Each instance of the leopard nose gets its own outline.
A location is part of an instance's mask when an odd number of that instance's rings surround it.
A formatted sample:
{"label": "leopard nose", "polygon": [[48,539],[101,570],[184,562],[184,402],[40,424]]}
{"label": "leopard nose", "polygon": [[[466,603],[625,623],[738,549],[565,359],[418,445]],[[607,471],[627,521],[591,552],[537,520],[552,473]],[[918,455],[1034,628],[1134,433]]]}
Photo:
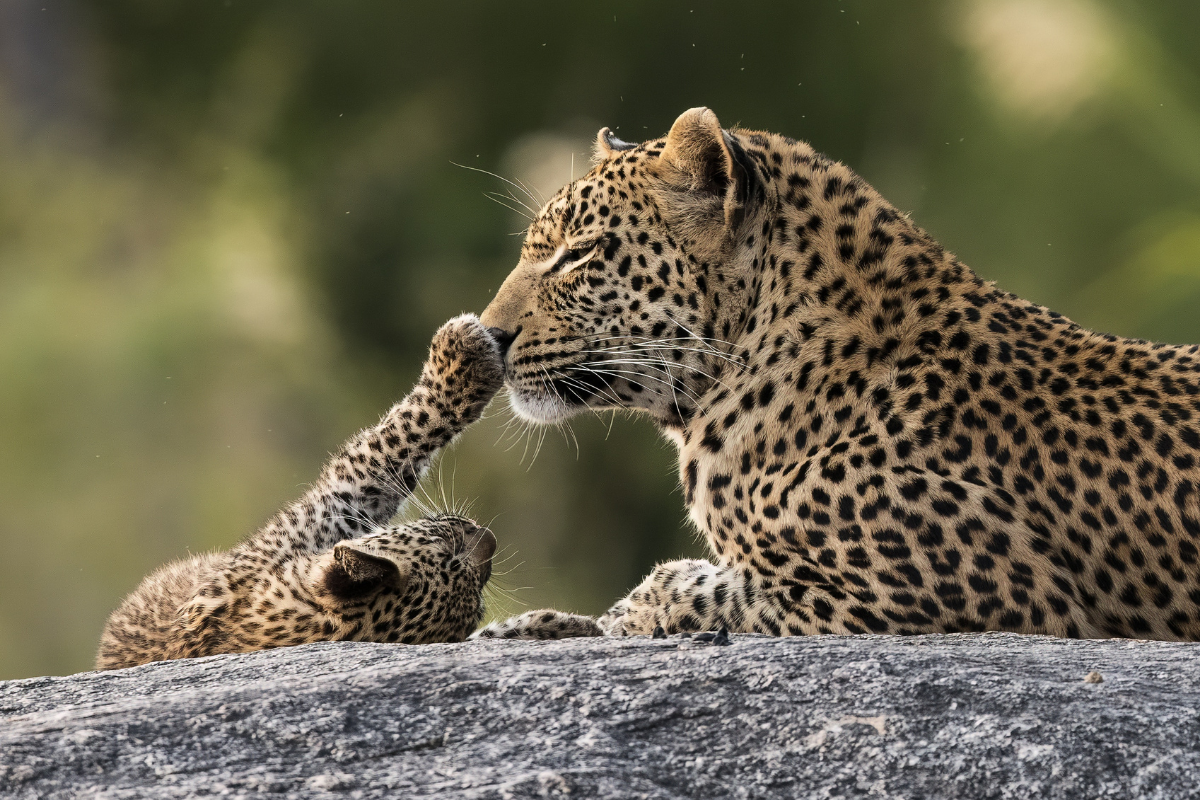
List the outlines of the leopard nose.
{"label": "leopard nose", "polygon": [[501,358],[506,358],[509,348],[522,330],[519,326],[515,332],[509,332],[500,328],[490,327],[488,330],[489,334],[493,337],[499,346]]}

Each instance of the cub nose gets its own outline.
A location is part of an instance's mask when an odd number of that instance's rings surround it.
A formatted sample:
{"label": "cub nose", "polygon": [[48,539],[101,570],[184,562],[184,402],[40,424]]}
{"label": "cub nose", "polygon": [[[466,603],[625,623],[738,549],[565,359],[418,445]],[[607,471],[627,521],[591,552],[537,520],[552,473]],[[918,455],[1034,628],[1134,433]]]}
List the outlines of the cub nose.
{"label": "cub nose", "polygon": [[518,327],[516,331],[510,333],[499,328],[491,327],[487,329],[489,333],[495,340],[499,346],[501,358],[506,358],[509,348],[521,331],[521,327]]}

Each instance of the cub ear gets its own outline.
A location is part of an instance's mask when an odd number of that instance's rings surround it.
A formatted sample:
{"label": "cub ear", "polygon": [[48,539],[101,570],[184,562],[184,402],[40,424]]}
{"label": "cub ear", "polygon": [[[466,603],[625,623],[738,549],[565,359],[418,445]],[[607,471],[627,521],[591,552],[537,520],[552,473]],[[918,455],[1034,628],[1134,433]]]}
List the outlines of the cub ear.
{"label": "cub ear", "polygon": [[615,153],[626,150],[633,149],[636,145],[622,140],[616,137],[610,128],[604,127],[598,132],[593,152],[593,160],[596,164],[610,157]]}
{"label": "cub ear", "polygon": [[718,118],[709,108],[700,107],[687,110],[676,120],[667,136],[660,160],[665,169],[660,173],[674,188],[707,197],[721,202],[726,227],[732,229],[740,224],[758,181],[757,169],[735,138],[721,128]]}
{"label": "cub ear", "polygon": [[394,562],[342,543],[335,546],[329,558],[323,578],[325,588],[334,596],[346,600],[362,598],[385,587],[390,587],[402,592],[407,581],[407,577]]}

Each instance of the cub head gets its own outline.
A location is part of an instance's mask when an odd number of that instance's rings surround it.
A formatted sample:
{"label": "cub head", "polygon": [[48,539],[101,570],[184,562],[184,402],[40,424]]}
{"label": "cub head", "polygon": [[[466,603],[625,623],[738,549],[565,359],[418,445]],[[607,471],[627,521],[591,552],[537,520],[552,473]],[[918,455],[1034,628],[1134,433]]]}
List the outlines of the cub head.
{"label": "cub head", "polygon": [[697,107],[679,117],[666,137],[635,145],[620,141],[606,128],[597,137],[594,169],[562,189],[543,207],[528,230],[519,262],[481,317],[505,350],[506,378],[514,411],[532,422],[555,422],[587,408],[634,408],[646,410],[668,429],[680,427],[693,414],[699,395],[738,357],[732,344],[748,326],[747,299],[755,289],[751,276],[761,222],[770,203],[767,158],[747,148],[746,138],[760,134],[723,130],[712,111]]}
{"label": "cub head", "polygon": [[491,574],[491,561],[497,542],[491,531],[466,518],[450,515],[437,515],[341,543],[320,558],[316,566],[315,594],[331,614],[343,622],[339,638],[383,642],[418,643],[463,641],[479,623],[484,613],[482,591]]}

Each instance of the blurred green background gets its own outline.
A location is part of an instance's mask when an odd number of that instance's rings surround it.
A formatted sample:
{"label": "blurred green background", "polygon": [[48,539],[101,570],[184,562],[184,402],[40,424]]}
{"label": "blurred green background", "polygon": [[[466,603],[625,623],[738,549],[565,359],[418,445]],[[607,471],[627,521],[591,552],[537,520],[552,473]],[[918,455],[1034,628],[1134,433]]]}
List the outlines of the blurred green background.
{"label": "blurred green background", "polygon": [[[723,122],[788,133],[849,164],[985,277],[1097,329],[1176,342],[1200,342],[1200,4],[1190,0],[841,0],[776,3],[436,3],[117,0],[1,0],[0,5],[0,679],[88,669],[104,618],[143,575],[168,559],[235,543],[312,480],[327,453],[407,391],[435,327],[461,310],[481,311],[515,261],[525,219],[484,196],[507,185],[455,163],[527,181],[546,195],[586,169],[594,131],[608,124],[629,141],[660,135],[689,106],[710,105]],[[546,605],[599,613],[660,559],[703,552],[684,520],[671,449],[643,420],[579,418],[567,432],[514,425],[503,400],[444,457],[424,487],[438,503],[474,499],[474,515],[491,523],[503,544],[493,614]]]}

